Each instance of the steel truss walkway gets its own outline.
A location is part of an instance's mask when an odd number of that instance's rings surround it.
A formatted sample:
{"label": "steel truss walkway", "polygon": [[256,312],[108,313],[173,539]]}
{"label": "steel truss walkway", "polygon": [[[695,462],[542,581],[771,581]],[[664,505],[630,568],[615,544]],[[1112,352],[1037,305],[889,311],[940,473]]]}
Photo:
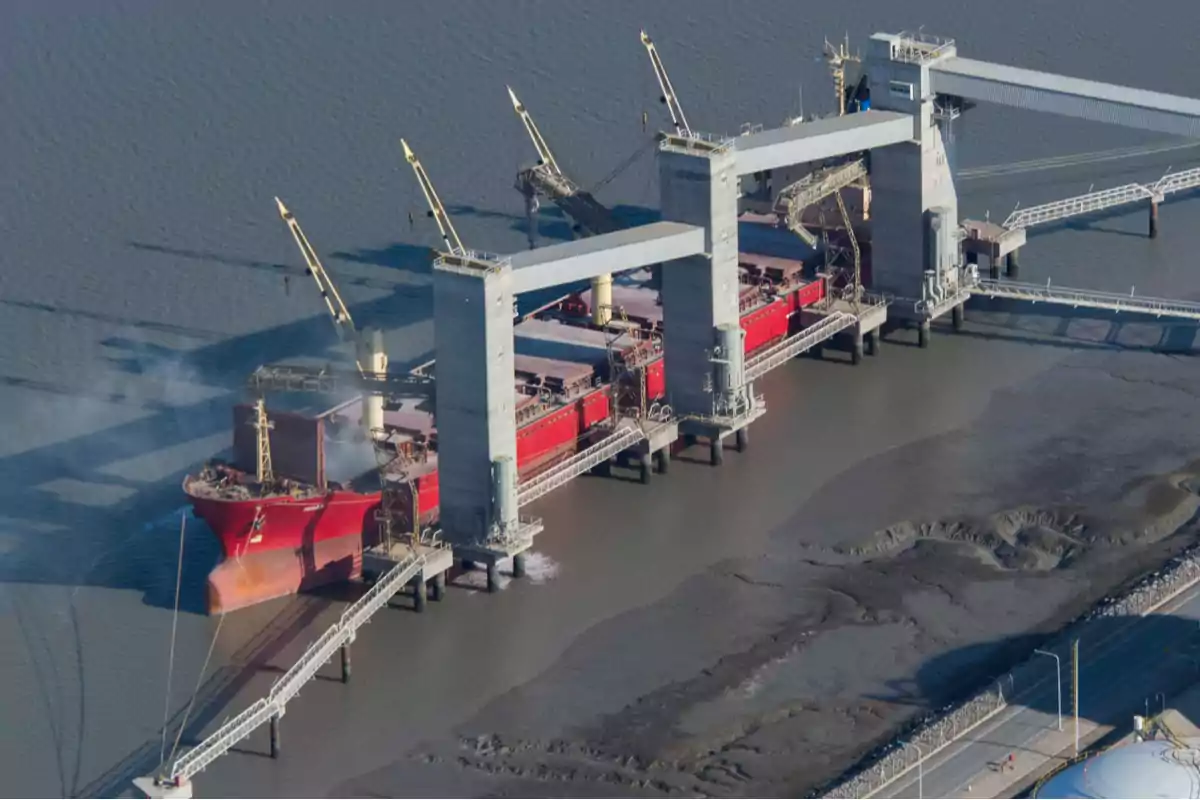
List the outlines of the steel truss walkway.
{"label": "steel truss walkway", "polygon": [[1200,321],[1200,302],[1174,300],[1141,296],[1112,293],[1052,286],[1048,280],[1046,285],[981,279],[971,293],[992,298],[1008,299],[1105,310]]}
{"label": "steel truss walkway", "polygon": [[1161,202],[1171,194],[1200,188],[1200,167],[1184,171],[1167,174],[1151,185],[1133,183],[1014,211],[1003,223],[1003,227],[1010,229],[1024,228],[1056,222],[1078,216],[1096,213],[1129,204],[1146,201]]}
{"label": "steel truss walkway", "polygon": [[647,437],[642,427],[632,420],[622,420],[615,431],[598,442],[561,463],[521,484],[518,489],[518,505],[522,506],[541,497],[621,452],[637,444]]}
{"label": "steel truss walkway", "polygon": [[776,212],[784,215],[786,226],[811,247],[816,247],[817,237],[801,225],[801,216],[805,209],[838,191],[866,177],[867,173],[866,163],[861,159],[853,161],[817,170],[783,189],[777,198],[775,208]]}
{"label": "steel truss walkway", "polygon": [[834,312],[796,334],[787,338],[746,362],[744,373],[746,382],[753,381],[840,332],[858,323],[858,318],[853,314],[842,312]]}
{"label": "steel truss walkway", "polygon": [[342,646],[353,641],[356,632],[402,588],[413,578],[421,573],[427,557],[413,552],[389,570],[356,602],[346,609],[337,623],[329,628],[272,687],[269,693],[223,725],[200,744],[177,759],[169,770],[169,780],[177,784],[185,783],[272,718],[283,716],[286,706]]}

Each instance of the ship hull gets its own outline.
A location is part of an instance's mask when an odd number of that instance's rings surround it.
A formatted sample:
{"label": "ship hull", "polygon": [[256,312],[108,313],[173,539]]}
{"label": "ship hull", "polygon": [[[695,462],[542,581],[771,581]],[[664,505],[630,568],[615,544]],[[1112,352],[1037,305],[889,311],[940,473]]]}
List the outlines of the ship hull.
{"label": "ship hull", "polygon": [[380,493],[367,494],[345,491],[332,491],[322,496],[300,499],[287,496],[233,500],[200,496],[189,491],[184,484],[196,514],[205,521],[218,538],[226,558],[242,557],[264,551],[278,549],[297,550],[326,540],[355,534],[361,538],[365,532],[369,535],[377,529],[374,514],[380,503]]}

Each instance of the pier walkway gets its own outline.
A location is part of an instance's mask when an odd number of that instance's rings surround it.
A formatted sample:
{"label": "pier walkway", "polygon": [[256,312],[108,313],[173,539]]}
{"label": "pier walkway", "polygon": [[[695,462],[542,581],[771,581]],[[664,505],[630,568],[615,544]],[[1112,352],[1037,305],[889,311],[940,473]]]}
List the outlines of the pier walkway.
{"label": "pier walkway", "polygon": [[398,592],[423,570],[427,557],[423,552],[411,551],[387,572],[357,601],[346,609],[337,623],[329,628],[272,687],[268,694],[224,724],[197,746],[177,758],[162,777],[144,777],[136,780],[135,785],[149,797],[191,797],[191,778],[248,737],[261,726],[269,722],[272,726],[272,751],[276,750],[278,721],[285,712],[286,706],[338,651],[352,642],[357,631]]}
{"label": "pier walkway", "polygon": [[1132,290],[1128,295],[1123,294],[1053,286],[1048,280],[1046,285],[985,279],[980,279],[970,293],[984,297],[1069,306],[1076,308],[1090,308],[1119,312],[1143,314],[1152,316],[1200,321],[1200,302],[1176,300],[1135,295]]}
{"label": "pier walkway", "polygon": [[1154,183],[1148,185],[1132,183],[1065,199],[1013,211],[1001,226],[1006,229],[1012,230],[1054,223],[1075,217],[1098,213],[1122,206],[1139,202],[1159,203],[1172,194],[1193,190],[1200,188],[1200,167],[1167,174]]}

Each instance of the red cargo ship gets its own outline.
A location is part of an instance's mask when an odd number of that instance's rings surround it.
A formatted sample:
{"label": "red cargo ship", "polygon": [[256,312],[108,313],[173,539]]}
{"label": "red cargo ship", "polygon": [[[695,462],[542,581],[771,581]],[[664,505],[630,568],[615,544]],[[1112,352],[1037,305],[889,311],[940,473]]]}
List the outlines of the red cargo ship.
{"label": "red cargo ship", "polygon": [[[234,464],[213,463],[182,485],[196,512],[220,539],[226,560],[209,575],[209,612],[227,611],[330,582],[352,579],[360,574],[362,548],[379,534],[375,515],[381,503],[380,478],[372,448],[357,435],[362,403],[352,400],[314,415],[272,411],[271,451],[277,480],[269,487],[259,486],[252,471],[257,457],[252,405],[234,407]],[[523,479],[567,457],[591,441],[599,426],[612,412],[612,393],[608,378],[611,336],[589,323],[589,292],[569,296],[516,326],[517,350],[539,353],[516,356],[518,475]],[[799,261],[745,254],[741,255],[741,319],[748,355],[797,330],[798,310],[824,298],[825,280],[804,281]],[[399,485],[401,524],[412,525],[413,505],[424,526],[435,522],[439,501],[436,462],[436,435],[431,411],[414,406],[384,413],[398,457],[384,474]],[[627,278],[613,287],[613,304],[624,310],[619,321],[639,333],[617,350],[618,359],[639,376],[632,401],[649,403],[663,398],[666,389],[660,340],[663,313],[655,291],[644,283]],[[628,385],[622,385],[621,402],[629,402]]]}

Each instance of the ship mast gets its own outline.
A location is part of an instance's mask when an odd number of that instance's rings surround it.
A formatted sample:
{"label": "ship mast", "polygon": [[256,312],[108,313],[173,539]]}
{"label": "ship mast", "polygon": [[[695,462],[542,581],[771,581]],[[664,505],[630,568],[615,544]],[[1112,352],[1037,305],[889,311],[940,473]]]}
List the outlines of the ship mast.
{"label": "ship mast", "polygon": [[258,483],[264,487],[271,484],[274,480],[269,431],[274,428],[274,422],[268,419],[264,398],[259,397],[256,401],[254,408],[255,412],[254,418],[249,424],[256,429],[257,436],[256,441],[257,464],[256,477]]}
{"label": "ship mast", "polygon": [[861,63],[861,56],[850,54],[848,33],[843,41],[835,47],[827,38],[824,42],[824,55],[834,81],[834,86],[839,117],[846,114],[846,63]]}

